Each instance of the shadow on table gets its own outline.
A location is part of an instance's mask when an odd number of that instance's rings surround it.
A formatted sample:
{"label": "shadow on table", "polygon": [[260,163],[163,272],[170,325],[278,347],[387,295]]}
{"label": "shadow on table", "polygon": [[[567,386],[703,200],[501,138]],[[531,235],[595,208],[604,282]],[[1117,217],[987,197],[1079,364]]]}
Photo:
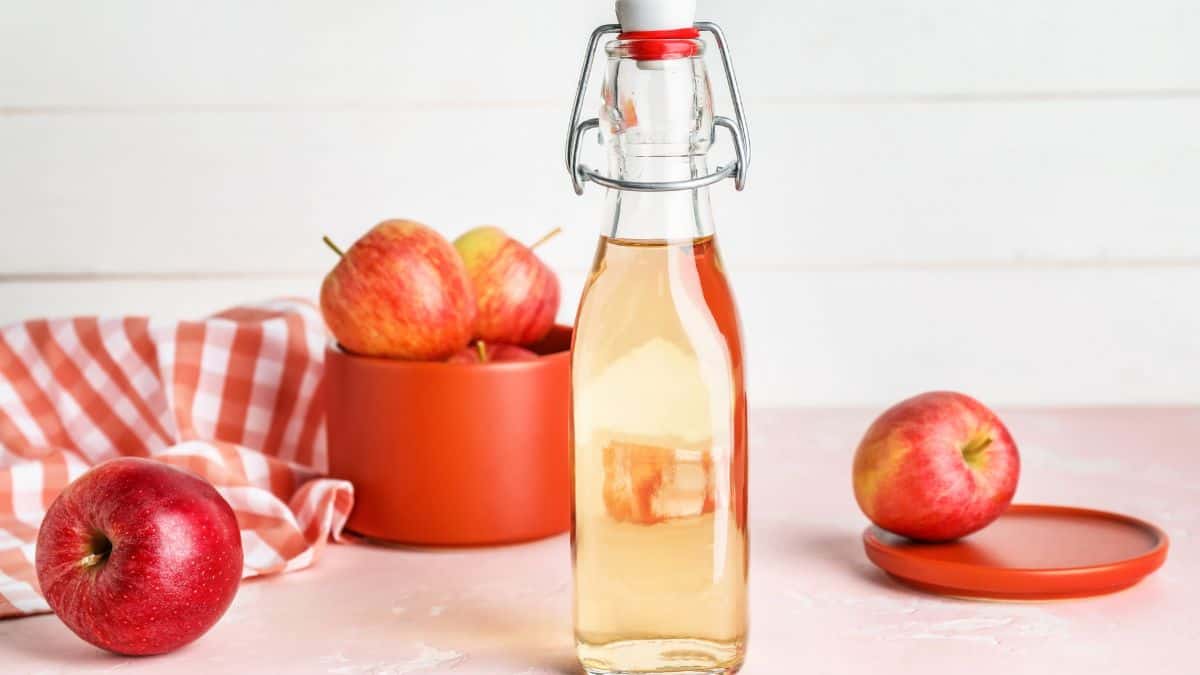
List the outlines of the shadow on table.
{"label": "shadow on table", "polygon": [[[0,626],[0,641],[10,654],[20,654],[39,659],[53,658],[56,665],[69,669],[94,669],[105,672],[118,668],[125,662],[136,657],[126,657],[111,653],[87,643],[72,633],[52,613],[35,617],[14,618]],[[9,673],[6,664],[0,663],[0,672]]]}
{"label": "shadow on table", "polygon": [[816,561],[824,563],[826,568],[845,575],[859,582],[867,583],[875,587],[893,590],[904,590],[903,586],[870,563],[865,554],[860,534],[856,532],[833,530],[815,530],[804,528],[797,528],[792,530],[781,540],[789,553],[800,557],[809,562]]}

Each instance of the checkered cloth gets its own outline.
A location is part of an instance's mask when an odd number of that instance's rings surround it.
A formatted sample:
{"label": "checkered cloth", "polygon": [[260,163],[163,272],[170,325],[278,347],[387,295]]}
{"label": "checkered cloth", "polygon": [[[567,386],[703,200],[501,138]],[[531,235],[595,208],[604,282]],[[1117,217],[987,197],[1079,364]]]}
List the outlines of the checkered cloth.
{"label": "checkered cloth", "polygon": [[201,321],[166,322],[142,318],[34,320],[0,329],[0,618],[49,611],[39,592],[33,560],[37,529],[48,507],[65,486],[96,463],[121,455],[148,456],[192,471],[212,482],[235,510],[242,530],[246,577],[283,572],[311,565],[330,537],[338,539],[354,499],[350,483],[321,477],[327,466],[321,379],[325,329],[316,308],[304,301],[281,301],[235,308]]}

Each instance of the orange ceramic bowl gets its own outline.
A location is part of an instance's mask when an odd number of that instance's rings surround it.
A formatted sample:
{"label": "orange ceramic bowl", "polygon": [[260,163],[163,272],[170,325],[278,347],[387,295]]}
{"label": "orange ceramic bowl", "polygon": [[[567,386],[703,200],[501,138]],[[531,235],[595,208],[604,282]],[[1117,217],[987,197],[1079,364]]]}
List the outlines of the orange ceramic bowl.
{"label": "orange ceramic bowl", "polygon": [[351,531],[377,539],[409,544],[454,546],[508,543],[541,538],[568,530],[570,520],[568,450],[570,328],[557,325],[541,343],[530,348],[543,356],[533,361],[469,364],[411,362],[353,355],[332,344],[326,350],[325,386],[330,474],[353,482],[356,502],[347,525]]}

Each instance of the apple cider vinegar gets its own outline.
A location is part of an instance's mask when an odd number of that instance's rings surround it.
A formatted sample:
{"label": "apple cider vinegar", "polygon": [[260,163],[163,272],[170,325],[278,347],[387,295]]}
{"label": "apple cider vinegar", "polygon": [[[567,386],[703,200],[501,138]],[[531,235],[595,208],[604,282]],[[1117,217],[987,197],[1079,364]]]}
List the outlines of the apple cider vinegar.
{"label": "apple cider vinegar", "polygon": [[[577,315],[572,348],[572,421],[574,620],[577,657],[591,675],[654,673],[735,674],[744,662],[748,625],[747,416],[742,345],[736,309],[714,233],[708,186],[728,177],[744,185],[750,152],[741,102],[723,34],[713,23],[694,24],[694,3],[689,0],[617,0],[620,25],[602,26],[593,33],[576,97],[567,146],[567,167],[579,195],[588,181],[606,188],[606,219]],[[700,29],[711,32],[722,54],[737,119],[714,117]],[[604,34],[620,33],[604,46],[608,57],[599,118],[579,121],[593,53]],[[606,175],[577,162],[580,137],[596,128],[609,154]],[[708,169],[708,155],[718,125],[732,134],[736,161]]]}
{"label": "apple cider vinegar", "polygon": [[600,672],[731,671],[741,663],[747,626],[746,413],[739,331],[733,301],[712,236],[681,241],[602,239],[581,306],[573,349],[574,443],[574,540],[576,641],[583,666]]}

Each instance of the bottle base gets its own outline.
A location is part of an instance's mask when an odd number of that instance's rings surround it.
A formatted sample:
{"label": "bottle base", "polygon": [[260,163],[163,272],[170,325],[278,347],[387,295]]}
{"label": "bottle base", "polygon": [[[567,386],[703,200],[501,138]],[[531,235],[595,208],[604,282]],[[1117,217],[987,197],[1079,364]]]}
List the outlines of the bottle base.
{"label": "bottle base", "polygon": [[605,668],[584,668],[583,671],[589,675],[708,675],[732,675],[742,668],[738,665],[731,665],[731,668],[711,668],[704,670],[697,670],[693,669],[679,670],[670,669],[664,670],[609,670]]}
{"label": "bottle base", "polygon": [[706,670],[696,670],[692,669],[684,670],[611,670],[600,668],[584,668],[583,671],[589,675],[732,675],[742,668],[739,664],[738,667],[722,668],[714,668]]}
{"label": "bottle base", "polygon": [[584,671],[590,675],[634,675],[657,674],[684,675],[732,675],[740,670],[744,657],[744,644],[740,641],[721,642],[701,639],[676,638],[672,639],[653,639],[621,640],[599,644],[577,641],[577,653]]}

